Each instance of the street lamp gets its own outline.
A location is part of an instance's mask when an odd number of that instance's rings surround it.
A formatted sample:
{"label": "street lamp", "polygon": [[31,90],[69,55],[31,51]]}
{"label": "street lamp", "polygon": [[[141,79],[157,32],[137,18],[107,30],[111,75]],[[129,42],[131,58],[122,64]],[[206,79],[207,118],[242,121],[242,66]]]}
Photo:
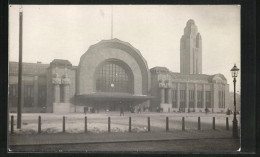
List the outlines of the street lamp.
{"label": "street lamp", "polygon": [[236,65],[236,63],[233,68],[231,70],[231,74],[234,79],[233,81],[234,85],[234,112],[233,127],[233,138],[238,138],[238,122],[236,118],[236,77],[238,76],[239,70]]}

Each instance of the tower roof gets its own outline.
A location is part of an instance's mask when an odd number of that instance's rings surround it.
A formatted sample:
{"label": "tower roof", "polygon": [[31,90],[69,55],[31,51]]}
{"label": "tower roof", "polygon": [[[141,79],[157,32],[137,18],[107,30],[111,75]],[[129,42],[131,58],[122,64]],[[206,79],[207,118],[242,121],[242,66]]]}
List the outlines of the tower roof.
{"label": "tower roof", "polygon": [[189,19],[186,24],[188,26],[195,25],[195,21],[193,19]]}

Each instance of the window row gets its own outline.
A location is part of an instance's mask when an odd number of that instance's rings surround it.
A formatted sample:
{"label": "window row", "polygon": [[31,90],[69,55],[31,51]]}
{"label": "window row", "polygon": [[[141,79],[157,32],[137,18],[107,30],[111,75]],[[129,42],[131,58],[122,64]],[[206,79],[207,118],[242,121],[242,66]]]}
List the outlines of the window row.
{"label": "window row", "polygon": [[[189,107],[195,107],[195,91],[193,90],[189,90]],[[197,107],[199,108],[203,108],[203,91],[197,91]],[[185,104],[185,105],[181,105],[185,107],[186,107],[186,92],[185,90],[180,90],[180,102],[181,104]],[[177,107],[177,92],[176,90],[172,90],[172,107],[175,108]],[[211,91],[206,91],[206,105],[207,107],[211,107]],[[221,99],[224,97],[220,97],[222,98],[218,98],[222,100],[222,104],[224,100],[225,99]],[[167,95],[166,93],[165,95]]]}
{"label": "window row", "polygon": [[[33,85],[24,85],[23,90],[23,106],[26,107],[32,107],[33,105],[34,100],[34,96],[36,96],[34,92],[34,89]],[[18,105],[18,85],[16,84],[13,84],[9,85],[9,102],[10,106],[15,107]],[[38,86],[38,104],[36,104],[40,107],[46,106],[46,87],[41,85],[42,86]]]}

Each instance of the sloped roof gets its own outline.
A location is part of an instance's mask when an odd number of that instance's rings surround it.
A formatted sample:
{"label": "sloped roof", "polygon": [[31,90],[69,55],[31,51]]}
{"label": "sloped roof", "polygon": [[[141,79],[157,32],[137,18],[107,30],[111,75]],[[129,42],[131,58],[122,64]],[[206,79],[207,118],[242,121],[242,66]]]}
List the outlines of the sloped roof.
{"label": "sloped roof", "polygon": [[[23,74],[28,75],[42,75],[46,73],[46,70],[49,66],[49,64],[33,63],[23,63]],[[18,74],[18,62],[14,62],[10,61],[9,64],[9,74]]]}
{"label": "sloped roof", "polygon": [[226,77],[225,79],[224,75],[220,74],[209,75],[203,74],[184,74],[176,72],[171,72],[168,68],[164,67],[161,67],[157,66],[155,67],[150,69],[151,73],[154,74],[170,75],[173,80],[187,81],[204,82],[212,82],[212,79],[216,77],[217,76],[219,76],[222,80],[226,81]]}
{"label": "sloped roof", "polygon": [[156,67],[150,69],[151,73],[168,73],[171,72],[167,69],[169,68],[163,67],[156,66]]}
{"label": "sloped roof", "polygon": [[172,72],[170,72],[170,76],[171,75],[173,79],[179,79],[193,81],[210,81],[210,75],[202,74],[184,74]]}
{"label": "sloped roof", "polygon": [[54,59],[50,64],[51,67],[61,66],[72,67],[72,65],[68,60],[58,59]]}

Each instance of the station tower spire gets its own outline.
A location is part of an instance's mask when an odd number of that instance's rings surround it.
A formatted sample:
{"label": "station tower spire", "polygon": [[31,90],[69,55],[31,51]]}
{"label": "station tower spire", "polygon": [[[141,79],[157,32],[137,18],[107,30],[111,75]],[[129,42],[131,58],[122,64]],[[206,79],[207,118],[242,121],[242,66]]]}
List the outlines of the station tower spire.
{"label": "station tower spire", "polygon": [[199,34],[198,29],[193,19],[191,19],[187,21],[186,26],[184,29],[184,35],[182,35],[180,42],[180,73],[187,74],[202,74],[202,41],[200,33]]}

